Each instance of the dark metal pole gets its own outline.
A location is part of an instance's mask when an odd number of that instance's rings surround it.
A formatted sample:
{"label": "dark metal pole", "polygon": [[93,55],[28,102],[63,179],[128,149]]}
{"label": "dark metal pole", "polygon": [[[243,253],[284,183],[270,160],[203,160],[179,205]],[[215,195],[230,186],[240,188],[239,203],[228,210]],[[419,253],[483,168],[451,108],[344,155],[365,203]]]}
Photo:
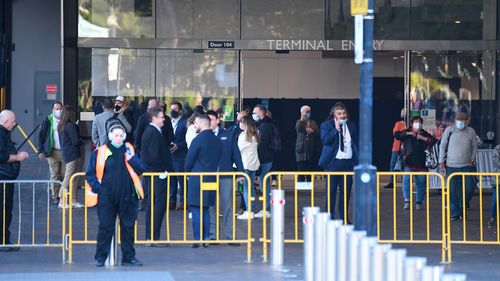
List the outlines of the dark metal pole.
{"label": "dark metal pole", "polygon": [[372,135],[373,89],[373,41],[374,19],[374,0],[368,0],[368,13],[364,16],[363,23],[363,44],[364,54],[360,74],[360,114],[359,165],[355,167],[355,199],[354,218],[355,230],[366,230],[369,236],[377,236],[376,219],[376,167],[372,165]]}

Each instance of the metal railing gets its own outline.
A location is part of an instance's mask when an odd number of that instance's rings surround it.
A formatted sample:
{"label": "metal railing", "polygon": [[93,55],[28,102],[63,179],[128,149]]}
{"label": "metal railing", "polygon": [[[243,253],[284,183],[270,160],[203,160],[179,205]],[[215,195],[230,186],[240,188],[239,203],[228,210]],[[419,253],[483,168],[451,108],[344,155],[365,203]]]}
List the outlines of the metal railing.
{"label": "metal railing", "polygon": [[[450,208],[447,210],[449,237],[447,248],[451,261],[451,244],[458,244],[489,245],[500,245],[500,226],[498,218],[499,210],[498,198],[499,192],[499,181],[500,173],[458,172],[460,173],[452,173],[447,179],[447,183],[448,195],[457,192],[460,198],[456,198],[460,202],[452,202],[452,196],[448,196],[447,204]],[[495,178],[495,187],[492,196],[495,196],[495,205],[494,210],[489,210],[496,215],[495,220],[487,221],[488,229],[493,228],[490,232],[485,231],[485,221],[492,218],[485,217],[485,209],[484,198],[485,188],[489,188],[484,182],[486,177]],[[468,208],[469,201],[473,199],[468,193],[473,191],[478,187],[479,209]],[[453,203],[458,203],[459,212],[461,213],[461,217],[454,217],[450,210]],[[453,187],[451,181],[461,181],[457,186]],[[454,188],[460,188],[460,190],[451,190]],[[469,183],[473,186],[467,186],[468,179]],[[452,220],[456,221],[452,226]],[[473,230],[472,234],[469,230]],[[493,203],[490,208],[493,208]],[[475,226],[473,229],[471,225]],[[460,227],[460,221],[462,222]],[[459,238],[454,237],[459,236]]]}
{"label": "metal railing", "polygon": [[[51,223],[59,214],[54,214],[53,209],[58,207],[51,205],[51,191],[50,186],[54,184],[62,185],[61,181],[41,180],[0,180],[1,197],[2,222],[1,229],[5,235],[7,228],[5,221],[7,214],[7,200],[11,200],[7,196],[9,187],[13,189],[12,201],[17,197],[17,210],[15,210],[13,202],[12,216],[17,215],[17,238],[15,243],[9,244],[4,234],[3,238],[0,242],[0,248],[9,247],[32,248],[61,248],[62,252],[62,261],[66,260],[64,233],[65,212],[61,212],[61,231],[53,230],[59,225]],[[44,231],[37,232],[40,221],[44,224]],[[31,204],[26,204],[26,198],[31,197]],[[24,230],[28,231],[32,229],[30,234],[25,233]],[[30,217],[25,220],[26,216]]]}
{"label": "metal railing", "polygon": [[[239,237],[236,228],[236,208],[237,184],[239,180],[246,179],[250,184],[250,179],[247,174],[239,172],[215,172],[207,173],[143,173],[143,182],[148,181],[150,186],[149,197],[146,198],[149,209],[154,210],[155,198],[154,199],[155,189],[155,178],[160,176],[166,179],[166,195],[170,195],[171,185],[170,177],[182,177],[184,185],[182,216],[177,222],[171,214],[170,201],[167,197],[165,209],[165,238],[161,239],[154,239],[154,230],[155,220],[154,211],[151,212],[150,217],[143,220],[139,219],[136,221],[134,229],[134,239],[136,244],[194,244],[198,243],[209,244],[218,244],[241,243],[246,243],[247,261],[251,261],[251,243],[255,240],[252,237],[252,224],[250,219],[246,221],[247,227],[246,234]],[[200,239],[188,239],[188,206],[187,204],[188,180],[191,176],[200,179],[201,186],[200,191]],[[219,214],[221,209],[220,200],[220,182],[223,178],[231,180],[232,190],[232,213],[230,214],[232,222],[232,239],[221,239],[220,228],[221,228]],[[68,239],[69,261],[72,262],[72,255],[73,245],[78,244],[96,244],[96,239],[89,239],[89,208],[84,206],[83,219],[83,237],[80,239],[76,238],[74,231],[74,216],[71,204],[69,207],[69,224]],[[203,198],[208,190],[215,193],[215,239],[211,240],[203,239]],[[146,223],[149,219],[150,227],[150,231],[144,239],[139,239],[138,228]],[[69,190],[71,195],[73,182],[77,177],[81,177],[85,175],[84,173],[76,173],[71,177]],[[249,191],[248,203],[254,199]],[[252,212],[251,207],[252,204],[247,204],[248,212]],[[172,233],[173,230],[181,229],[181,233]],[[177,227],[180,220],[181,222],[181,227]],[[121,240],[118,233],[118,241]],[[207,176],[212,179],[206,180]],[[93,229],[98,229],[96,225]]]}

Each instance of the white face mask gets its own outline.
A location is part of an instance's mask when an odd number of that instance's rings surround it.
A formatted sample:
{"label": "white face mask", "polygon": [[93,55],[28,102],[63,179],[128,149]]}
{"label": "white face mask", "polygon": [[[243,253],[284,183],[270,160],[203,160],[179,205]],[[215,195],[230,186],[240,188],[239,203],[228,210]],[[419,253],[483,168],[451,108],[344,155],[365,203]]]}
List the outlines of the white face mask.
{"label": "white face mask", "polygon": [[252,117],[254,120],[255,121],[259,121],[259,118],[255,112],[254,114],[253,112]]}
{"label": "white face mask", "polygon": [[56,110],[54,113],[54,117],[58,119],[61,117],[61,112],[62,114],[61,110]]}
{"label": "white face mask", "polygon": [[415,122],[412,124],[412,128],[415,130],[420,130],[421,128],[421,123],[419,122]]}

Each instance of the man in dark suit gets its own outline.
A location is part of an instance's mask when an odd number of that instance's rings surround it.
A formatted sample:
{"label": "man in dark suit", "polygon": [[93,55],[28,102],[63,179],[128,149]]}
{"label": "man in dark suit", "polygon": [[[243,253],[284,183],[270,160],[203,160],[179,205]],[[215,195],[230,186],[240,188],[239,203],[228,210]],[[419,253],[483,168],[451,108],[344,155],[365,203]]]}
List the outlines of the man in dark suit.
{"label": "man in dark suit", "polygon": [[[150,122],[149,116],[147,112],[143,113],[145,114],[140,115],[138,119],[137,124],[135,131],[135,138],[134,136],[135,141],[134,145],[135,145],[137,151],[140,151],[142,142],[142,138],[144,131]],[[165,109],[162,109],[164,113],[165,121],[164,119],[164,124],[161,128],[163,136],[168,144],[172,143],[173,137],[173,130],[170,118],[165,115]],[[158,107],[159,103],[156,99],[152,99],[148,101],[147,110]]]}
{"label": "man in dark suit", "polygon": [[[321,140],[323,144],[323,149],[320,157],[319,164],[325,171],[346,172],[353,171],[354,166],[358,163],[358,134],[355,124],[351,122],[347,119],[348,115],[346,107],[343,103],[339,102],[332,107],[329,119],[321,124]],[[329,189],[330,195],[330,214],[333,219],[335,212],[335,203],[337,187],[339,188],[339,219],[344,220],[344,176],[331,176]],[[349,204],[350,195],[352,186],[352,176],[348,176],[346,180],[347,189],[346,200],[346,211]]]}
{"label": "man in dark suit", "polygon": [[[171,122],[174,134],[173,140],[170,146],[170,152],[172,153],[173,167],[175,172],[184,172],[185,160],[187,152],[186,134],[187,130],[187,119],[182,116],[182,105],[178,102],[173,102],[170,107],[171,111]],[[180,206],[176,209],[181,209],[184,202],[184,177],[180,176],[176,177],[170,177],[170,184],[171,188],[170,193],[170,208],[175,210],[177,199],[177,188],[179,188],[180,202]]]}
{"label": "man in dark suit", "polygon": [[[200,115],[194,120],[194,125],[197,130],[198,134],[192,142],[186,157],[185,166],[186,172],[215,172],[218,170],[220,159],[222,152],[222,143],[214,134],[210,127],[210,118],[206,115]],[[203,201],[201,201],[200,194],[201,187],[200,176],[190,176],[188,183],[188,193],[187,202],[192,213],[193,234],[195,240],[200,240],[200,236],[204,240],[209,240],[210,225],[209,206],[214,204],[215,195],[213,191],[203,191]],[[203,177],[203,183],[211,182],[215,181],[214,177]],[[203,216],[202,235],[200,235],[200,219],[201,211],[203,211]],[[200,244],[194,244],[192,248],[198,248]],[[208,245],[203,244],[204,248]]]}
{"label": "man in dark suit", "polygon": [[[233,172],[233,165],[235,165],[237,171],[244,172],[244,170],[241,155],[238,145],[237,140],[234,136],[235,130],[229,130],[219,127],[220,121],[219,116],[214,110],[208,110],[207,114],[211,120],[211,125],[210,129],[214,132],[215,136],[221,140],[222,146],[222,152],[219,165],[219,172]],[[233,191],[235,183],[232,182],[233,177],[221,177],[219,181],[220,201],[223,214],[223,221],[225,238],[232,241],[233,237],[232,233],[234,216],[232,215],[233,211],[232,207],[233,203]],[[237,246],[238,244],[234,243],[230,243],[231,246]]]}
{"label": "man in dark suit", "polygon": [[[147,172],[163,172],[172,170],[171,155],[168,148],[169,146],[162,134],[162,129],[164,118],[164,114],[161,108],[157,107],[148,110],[148,114],[151,121],[144,131],[142,138],[141,158],[147,167]],[[154,191],[149,193],[153,195],[154,204],[153,217],[153,235],[151,232],[151,199],[147,199],[146,216],[146,239],[152,239],[156,240],[160,239],[161,225],[165,214],[167,190],[166,181],[166,177],[154,177]],[[148,188],[151,192],[151,178],[147,177],[143,181]]]}

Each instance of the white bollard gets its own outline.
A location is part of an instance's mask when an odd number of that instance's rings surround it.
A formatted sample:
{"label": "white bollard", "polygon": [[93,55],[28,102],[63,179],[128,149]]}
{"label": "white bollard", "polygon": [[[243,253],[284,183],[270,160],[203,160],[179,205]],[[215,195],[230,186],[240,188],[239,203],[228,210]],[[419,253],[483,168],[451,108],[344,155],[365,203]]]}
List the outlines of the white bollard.
{"label": "white bollard", "polygon": [[348,234],[347,239],[348,242],[347,247],[347,280],[354,281],[358,281],[358,271],[364,267],[359,264],[359,247],[361,239],[367,235],[366,231],[353,231]]}
{"label": "white bollard", "polygon": [[326,227],[327,223],[330,219],[330,213],[320,213],[315,216],[314,229],[314,281],[326,281]]}
{"label": "white bollard", "polygon": [[363,237],[360,242],[359,247],[359,256],[358,263],[361,270],[358,271],[358,281],[371,281],[371,269],[370,258],[374,246],[377,245],[377,237]]}
{"label": "white bollard", "polygon": [[424,266],[422,270],[422,275],[421,273],[422,279],[420,280],[425,281],[441,281],[441,280],[444,270],[442,266]]}
{"label": "white bollard", "polygon": [[304,207],[303,210],[303,220],[304,242],[304,262],[303,260],[305,275],[305,281],[314,281],[314,224],[315,216],[319,213],[320,209],[319,207]]}
{"label": "white bollard", "polygon": [[326,241],[326,281],[334,281],[336,277],[336,270],[335,272],[337,262],[338,262],[336,254],[336,235],[338,227],[343,227],[343,220],[328,220],[326,232],[327,234]]}
{"label": "white bollard", "polygon": [[404,281],[421,281],[422,279],[422,270],[423,268],[426,264],[427,259],[424,257],[408,257],[405,259],[404,268]]}
{"label": "white bollard", "polygon": [[347,280],[347,234],[354,230],[353,226],[349,225],[343,225],[345,226],[338,227],[336,233],[336,251],[337,263],[333,266],[336,266],[335,270],[336,274],[336,280],[343,281]]}
{"label": "white bollard", "polygon": [[386,256],[387,252],[391,249],[391,245],[389,244],[376,244],[372,249],[371,259],[370,264],[370,269],[372,273],[372,281],[386,281],[385,265],[386,261]]}
{"label": "white bollard", "polygon": [[406,249],[392,249],[387,252],[386,259],[386,271],[387,281],[402,281],[404,274],[404,262],[407,253]]}
{"label": "white bollard", "polygon": [[444,274],[442,279],[440,280],[445,281],[464,281],[468,278],[466,278],[466,274],[448,273],[449,274]]}
{"label": "white bollard", "polygon": [[271,209],[271,265],[282,265],[284,260],[284,225],[285,203],[285,194],[283,190],[273,189],[271,192],[271,203],[270,201]]}

